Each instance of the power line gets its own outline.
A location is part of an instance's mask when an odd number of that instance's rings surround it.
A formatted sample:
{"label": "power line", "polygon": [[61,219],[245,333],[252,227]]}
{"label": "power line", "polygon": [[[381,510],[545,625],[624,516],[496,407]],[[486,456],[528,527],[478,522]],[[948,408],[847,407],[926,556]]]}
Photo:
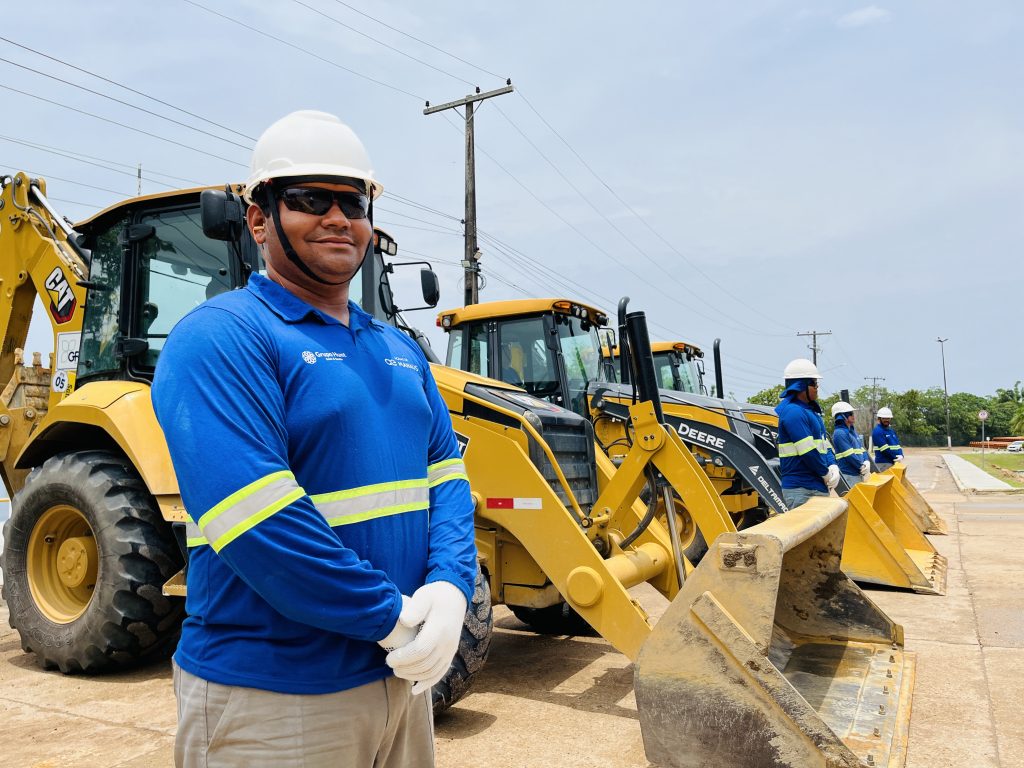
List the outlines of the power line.
{"label": "power line", "polygon": [[299,0],[291,0],[297,4],[371,41],[435,71],[471,86],[476,84],[420,59],[351,26],[330,15]]}
{"label": "power line", "polygon": [[249,147],[234,141],[144,108],[64,79],[12,61],[0,56],[0,61],[19,68],[61,83],[142,112],[185,128],[247,150]]}
{"label": "power line", "polygon": [[212,158],[245,168],[246,165],[174,140],[107,118],[55,101],[27,92],[0,83],[0,88],[20,94],[28,97],[106,122],[161,141],[194,151]]}
{"label": "power line", "polygon": [[590,165],[554,127],[539,112],[520,89],[518,93],[527,105],[594,177],[597,181],[658,239],[699,274],[728,296],[747,308],[781,327],[786,327],[775,318],[758,310],[747,302],[735,295],[709,276],[665,238],[643,217],[605,181],[598,174]]}
{"label": "power line", "polygon": [[502,80],[507,79],[506,76],[499,75],[470,62],[448,51],[408,33],[355,8],[342,0],[335,0],[335,2],[362,16],[371,20],[387,28],[419,43],[437,51],[474,69]]}
{"label": "power line", "polygon": [[68,67],[138,95],[214,126],[251,140],[255,142],[255,138],[228,127],[192,112],[155,97],[147,93],[135,89],[86,69],[1,36],[0,40],[12,45]]}
{"label": "power line", "polygon": [[423,97],[381,80],[371,77],[307,50],[297,45],[288,42],[281,38],[245,23],[231,16],[220,13],[204,6],[194,0],[181,0],[186,3],[258,34],[307,55],[362,79],[416,99],[422,102],[427,100]]}
{"label": "power line", "polygon": [[[19,169],[31,177],[41,177],[46,179],[47,181],[52,180],[59,181],[99,191],[106,192],[125,197],[130,197],[121,191],[93,185],[57,176],[36,171],[27,171]],[[0,167],[6,164],[0,160]],[[7,164],[8,167],[14,167],[10,164]]]}
{"label": "power line", "polygon": [[[80,162],[114,172],[128,175],[133,178],[137,178],[137,170],[135,165],[93,156],[71,150],[60,148],[0,135],[0,139],[51,154]],[[147,173],[181,181],[196,186],[203,186],[202,182],[189,179],[147,169]],[[145,180],[171,188],[175,187],[143,175]],[[107,165],[133,169],[130,173],[109,167]]]}
{"label": "power line", "polygon": [[[525,133],[499,106],[495,105],[495,108],[504,118],[537,153],[580,198],[622,238],[630,247],[663,273],[671,280],[696,299],[700,300],[701,296],[691,288],[676,277],[671,271],[667,269],[636,243],[635,239],[631,238],[610,218],[605,215],[557,166]],[[767,334],[742,321],[736,320],[751,333],[758,335],[771,336],[777,334]]]}
{"label": "power line", "polygon": [[[614,257],[554,209],[548,206],[521,181],[482,147],[478,147],[479,151],[507,175],[531,197],[540,203],[542,207],[581,237],[596,250],[602,254],[617,266],[635,277],[654,291],[675,302],[677,298],[668,293],[658,286],[652,283],[634,270],[616,261]],[[688,307],[689,311],[714,323],[721,323],[721,318],[715,318],[692,307]],[[742,334],[744,330],[733,328]],[[449,120],[451,126],[458,130]]]}

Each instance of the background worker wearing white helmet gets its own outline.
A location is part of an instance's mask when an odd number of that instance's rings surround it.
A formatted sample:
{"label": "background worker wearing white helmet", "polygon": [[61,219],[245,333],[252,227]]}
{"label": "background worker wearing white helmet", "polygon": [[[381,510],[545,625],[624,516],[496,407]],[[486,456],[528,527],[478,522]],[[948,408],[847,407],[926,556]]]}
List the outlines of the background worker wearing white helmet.
{"label": "background worker wearing white helmet", "polygon": [[812,496],[826,496],[839,485],[840,471],[826,437],[825,426],[818,401],[819,373],[815,365],[807,359],[795,359],[787,365],[784,372],[785,386],[779,405],[775,409],[779,417],[778,449],[784,500],[791,509],[804,503]]}
{"label": "background worker wearing white helmet", "polygon": [[850,487],[867,478],[870,471],[870,463],[861,438],[856,432],[853,406],[844,401],[839,401],[832,406],[831,412],[834,423],[832,442],[835,452],[835,457],[841,473]]}
{"label": "background worker wearing white helmet", "polygon": [[178,766],[413,768],[433,766],[431,686],[450,668],[477,573],[471,496],[451,422],[421,350],[411,339],[349,302],[349,283],[372,248],[371,202],[381,192],[360,139],[332,114],[298,111],[270,126],[257,142],[245,191],[248,226],[267,264],[267,277],[254,273],[245,288],[219,295],[194,310],[174,327],[160,356],[153,388],[154,409],[165,434],[188,517],[188,612],[173,669],[179,716],[174,758]]}
{"label": "background worker wearing white helmet", "polygon": [[875,454],[875,463],[879,471],[884,471],[897,462],[902,462],[905,458],[896,432],[889,426],[894,413],[887,407],[881,407],[876,415],[877,422],[872,431],[872,442]]}

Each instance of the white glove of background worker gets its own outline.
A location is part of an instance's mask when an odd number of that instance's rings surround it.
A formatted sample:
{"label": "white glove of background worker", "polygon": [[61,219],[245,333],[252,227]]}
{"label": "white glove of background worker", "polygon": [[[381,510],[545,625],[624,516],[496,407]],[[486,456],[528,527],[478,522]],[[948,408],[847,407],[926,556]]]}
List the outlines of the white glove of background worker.
{"label": "white glove of background worker", "polygon": [[[401,622],[400,618],[386,637],[378,641],[378,644],[387,651],[390,652],[403,647],[412,641],[416,636],[417,632],[416,627],[407,626]],[[402,594],[402,612],[406,609],[410,602],[410,598]]]}
{"label": "white glove of background worker", "polygon": [[902,455],[893,457],[893,462],[896,463],[903,462],[903,456]]}
{"label": "white glove of background worker", "polygon": [[417,590],[404,606],[399,619],[399,624],[409,627],[420,627],[416,637],[409,643],[388,654],[386,661],[398,677],[415,682],[411,691],[414,695],[430,690],[434,684],[440,681],[448,670],[458,648],[467,608],[467,601],[462,592],[452,584],[444,581],[438,581],[424,585]]}
{"label": "white glove of background worker", "polygon": [[861,476],[866,479],[870,473],[870,462],[866,460],[861,463],[859,470]]}
{"label": "white glove of background worker", "polygon": [[841,477],[839,469],[836,464],[833,464],[828,467],[827,475],[821,477],[829,490],[834,490],[838,485]]}

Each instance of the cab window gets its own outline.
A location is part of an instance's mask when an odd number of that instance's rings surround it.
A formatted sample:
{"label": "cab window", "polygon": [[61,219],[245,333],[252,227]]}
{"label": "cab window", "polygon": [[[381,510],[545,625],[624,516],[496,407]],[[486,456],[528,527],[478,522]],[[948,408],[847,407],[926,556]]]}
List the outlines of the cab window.
{"label": "cab window", "polygon": [[100,232],[92,243],[89,280],[97,286],[89,291],[84,312],[78,374],[78,380],[97,374],[107,374],[119,370],[120,360],[116,353],[121,299],[122,263],[123,250],[119,236],[126,226],[127,220],[117,220],[111,227]]}
{"label": "cab window", "polygon": [[530,394],[558,403],[559,382],[552,354],[545,343],[546,333],[542,316],[507,320],[500,323],[498,341],[500,349],[498,378],[507,383],[524,388]]}
{"label": "cab window", "polygon": [[134,334],[148,342],[148,348],[138,361],[142,367],[153,368],[169,333],[176,323],[189,312],[207,300],[232,289],[234,277],[232,273],[233,255],[227,243],[208,239],[203,234],[198,212],[194,207],[182,210],[161,211],[141,217],[140,224],[154,226],[153,234],[141,241],[136,296]]}

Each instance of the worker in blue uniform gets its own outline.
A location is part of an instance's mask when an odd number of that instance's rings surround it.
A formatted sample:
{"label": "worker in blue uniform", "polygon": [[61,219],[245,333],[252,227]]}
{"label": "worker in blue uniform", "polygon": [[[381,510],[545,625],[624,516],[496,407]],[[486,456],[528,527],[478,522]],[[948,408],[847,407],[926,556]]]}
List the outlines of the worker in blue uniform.
{"label": "worker in blue uniform", "polygon": [[818,397],[820,375],[815,365],[807,359],[797,359],[790,362],[784,370],[785,388],[775,410],[779,418],[778,448],[784,501],[791,510],[814,496],[826,496],[837,487],[840,479],[840,471],[827,440]]}
{"label": "worker in blue uniform", "polygon": [[884,471],[894,464],[904,460],[904,454],[896,433],[890,426],[893,414],[890,408],[882,406],[876,414],[877,422],[872,431],[872,440],[875,456],[875,463],[879,471]]}
{"label": "worker in blue uniform", "polygon": [[403,333],[374,319],[349,299],[349,284],[372,247],[372,201],[382,192],[364,147],[353,131],[331,114],[307,111],[292,113],[268,128],[256,144],[245,190],[248,228],[266,263],[266,275],[253,274],[245,288],[220,294],[194,310],[174,327],[160,355],[152,393],[188,515],[187,612],[173,670],[179,717],[174,759],[179,768],[204,766],[405,768],[433,766],[431,686],[447,672],[457,649],[477,570],[470,489],[446,407],[419,346]]}
{"label": "worker in blue uniform", "polygon": [[836,460],[841,473],[849,486],[852,487],[868,477],[870,470],[870,463],[860,435],[855,430],[855,410],[849,402],[839,401],[832,406],[831,411],[834,423],[834,429],[832,439]]}

